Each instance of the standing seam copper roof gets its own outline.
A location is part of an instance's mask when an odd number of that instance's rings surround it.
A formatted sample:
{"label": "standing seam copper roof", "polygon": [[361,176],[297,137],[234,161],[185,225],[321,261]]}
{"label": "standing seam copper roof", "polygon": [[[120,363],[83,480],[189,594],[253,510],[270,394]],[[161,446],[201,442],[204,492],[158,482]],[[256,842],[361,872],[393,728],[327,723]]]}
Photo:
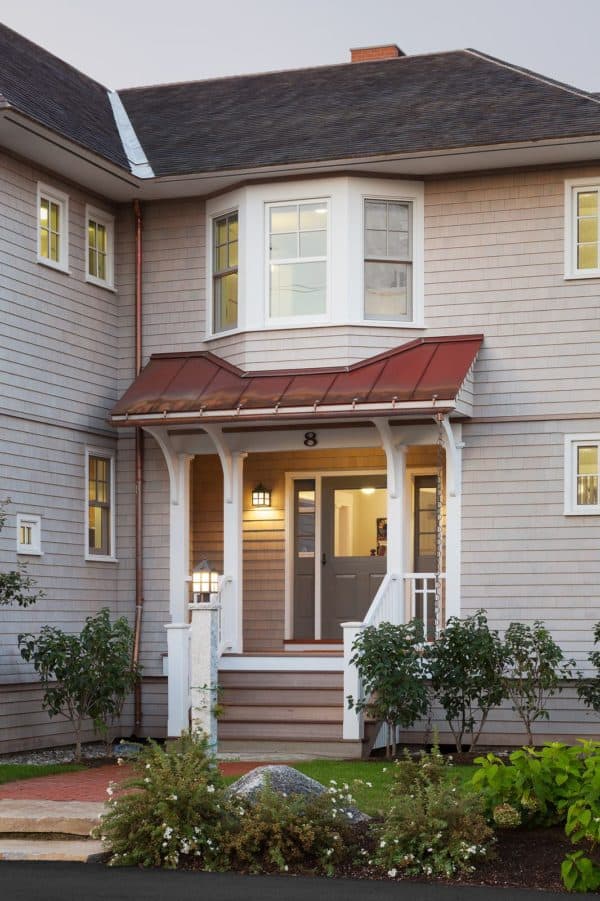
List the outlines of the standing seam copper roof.
{"label": "standing seam copper roof", "polygon": [[474,361],[483,340],[482,334],[461,336],[421,338],[346,367],[245,372],[207,351],[153,355],[143,370],[111,412],[111,417],[155,415],[221,413],[223,419],[234,418],[241,410],[282,412],[312,406],[317,414],[320,407],[352,406],[369,404],[393,407],[402,402],[453,401]]}

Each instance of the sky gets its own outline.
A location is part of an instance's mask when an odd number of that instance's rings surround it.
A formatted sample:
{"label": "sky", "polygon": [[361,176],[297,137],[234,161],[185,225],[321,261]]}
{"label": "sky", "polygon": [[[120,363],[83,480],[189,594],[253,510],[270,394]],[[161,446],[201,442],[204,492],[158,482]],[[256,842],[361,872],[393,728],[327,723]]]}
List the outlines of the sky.
{"label": "sky", "polygon": [[348,62],[349,48],[396,42],[408,55],[471,47],[587,90],[600,91],[600,56],[597,49],[600,30],[600,0],[379,0],[142,0],[105,0],[90,3],[83,0],[0,0],[0,21],[39,44],[111,88],[201,79],[246,73]]}

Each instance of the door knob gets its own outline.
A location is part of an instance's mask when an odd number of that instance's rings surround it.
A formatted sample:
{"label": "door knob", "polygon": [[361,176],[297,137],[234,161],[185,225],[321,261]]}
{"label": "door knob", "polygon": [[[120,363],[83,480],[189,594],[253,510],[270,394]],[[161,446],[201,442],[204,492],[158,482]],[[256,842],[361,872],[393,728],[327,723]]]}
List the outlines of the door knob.
{"label": "door knob", "polygon": [[324,551],[322,554],[322,565],[326,565],[327,561],[326,553]]}

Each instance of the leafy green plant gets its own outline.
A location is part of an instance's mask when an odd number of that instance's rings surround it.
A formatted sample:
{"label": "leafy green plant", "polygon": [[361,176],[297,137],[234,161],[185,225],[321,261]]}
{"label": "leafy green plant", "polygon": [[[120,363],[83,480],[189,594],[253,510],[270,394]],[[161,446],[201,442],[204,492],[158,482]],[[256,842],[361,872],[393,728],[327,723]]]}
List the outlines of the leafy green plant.
{"label": "leafy green plant", "polygon": [[373,719],[385,722],[388,727],[387,757],[396,756],[396,731],[399,726],[409,728],[419,718],[426,715],[429,708],[429,699],[426,681],[426,665],[423,653],[424,633],[423,623],[417,619],[403,625],[395,625],[385,622],[376,627],[367,627],[357,637],[353,645],[351,663],[357,667],[362,683],[364,697],[356,699],[349,695],[347,700],[349,707],[366,711]]}
{"label": "leafy green plant", "polygon": [[522,824],[553,825],[564,821],[566,806],[580,795],[582,778],[587,758],[598,754],[600,746],[593,742],[582,742],[574,747],[557,742],[546,744],[540,751],[530,747],[515,750],[509,757],[509,764],[492,754],[476,758],[477,769],[470,782],[485,798],[487,810],[496,819],[495,812],[499,806],[509,805],[517,814],[515,825]]}
{"label": "leafy green plant", "polygon": [[504,660],[502,645],[497,632],[489,629],[484,609],[462,620],[455,617],[449,619],[438,640],[432,645],[429,655],[429,668],[432,688],[443,708],[458,751],[462,750],[465,735],[470,735],[470,749],[475,748],[491,708],[500,704],[505,695],[502,673]]}
{"label": "leafy green plant", "polygon": [[452,777],[450,763],[434,748],[430,754],[422,753],[419,759],[414,760],[405,752],[405,758],[395,764],[390,808],[382,825],[374,828],[377,846],[373,861],[393,876],[399,874],[449,877],[461,872],[473,871],[475,862],[488,856],[493,840],[493,832],[486,823],[482,798]]}
{"label": "leafy green plant", "polygon": [[75,760],[81,761],[81,734],[84,720],[90,717],[96,729],[103,734],[108,733],[108,721],[119,716],[125,699],[139,677],[139,670],[132,666],[133,632],[124,616],[111,624],[108,608],[104,608],[96,616],[87,618],[80,635],[70,635],[55,627],[44,626],[38,636],[23,634],[18,638],[22,659],[33,664],[44,690],[43,705],[51,717],[60,714],[73,724],[76,739]]}
{"label": "leafy green plant", "polygon": [[[0,573],[0,606],[8,606],[14,603],[22,607],[27,607],[44,597],[44,591],[35,589],[36,584],[33,578],[28,575],[26,565],[21,563],[16,570]],[[6,506],[10,501],[9,497],[0,502],[0,533],[6,523]]]}
{"label": "leafy green plant", "polygon": [[600,713],[600,621],[595,625],[594,632],[594,646],[598,645],[599,647],[591,651],[588,656],[588,660],[591,666],[595,668],[596,672],[594,677],[583,680],[579,683],[577,691],[579,696],[588,707],[592,708],[595,712]]}
{"label": "leafy green plant", "polygon": [[347,809],[354,802],[347,785],[343,788],[332,785],[327,793],[317,796],[294,794],[287,797],[266,787],[251,801],[241,800],[237,809],[239,817],[236,827],[222,837],[221,867],[252,872],[311,872],[332,875],[340,865],[351,862],[358,852],[357,835],[353,825],[353,813]]}
{"label": "leafy green plant", "polygon": [[537,620],[532,626],[517,622],[512,622],[507,629],[504,642],[505,664],[504,682],[506,695],[512,701],[512,708],[519,716],[526,728],[528,744],[534,745],[533,724],[540,719],[549,719],[548,700],[562,691],[561,681],[573,677],[575,673],[575,661],[571,659],[565,660],[562,650],[541,621]]}
{"label": "leafy green plant", "polygon": [[476,759],[479,768],[472,778],[472,784],[484,797],[489,817],[498,825],[505,828],[525,824],[552,825],[565,822],[565,831],[575,845],[582,844],[586,847],[567,855],[561,869],[564,885],[570,891],[592,891],[600,886],[600,861],[596,852],[600,844],[600,742],[582,740],[575,746],[567,746],[558,742],[548,744],[538,751],[530,747],[513,752],[508,765],[492,754]]}
{"label": "leafy green plant", "polygon": [[224,784],[204,736],[187,734],[163,748],[152,740],[130,761],[135,773],[118,787],[128,791],[115,794],[115,786],[109,786],[109,810],[95,831],[110,851],[109,863],[114,866],[177,867],[182,856],[194,858],[207,869],[215,869],[220,852],[220,835],[232,825],[232,814],[225,796]]}

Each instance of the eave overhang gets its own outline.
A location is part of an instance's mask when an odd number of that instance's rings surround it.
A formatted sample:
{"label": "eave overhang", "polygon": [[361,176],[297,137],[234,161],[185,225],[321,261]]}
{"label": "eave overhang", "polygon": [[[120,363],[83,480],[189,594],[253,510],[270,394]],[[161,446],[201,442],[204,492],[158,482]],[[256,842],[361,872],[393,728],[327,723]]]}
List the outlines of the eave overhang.
{"label": "eave overhang", "polygon": [[296,421],[363,420],[367,418],[428,417],[436,413],[470,415],[470,392],[463,392],[484,337],[477,335],[421,338],[345,367],[337,367],[246,372],[209,352],[158,354],[152,356],[145,367],[110,413],[109,420],[115,426],[189,425],[246,423],[263,425]]}

